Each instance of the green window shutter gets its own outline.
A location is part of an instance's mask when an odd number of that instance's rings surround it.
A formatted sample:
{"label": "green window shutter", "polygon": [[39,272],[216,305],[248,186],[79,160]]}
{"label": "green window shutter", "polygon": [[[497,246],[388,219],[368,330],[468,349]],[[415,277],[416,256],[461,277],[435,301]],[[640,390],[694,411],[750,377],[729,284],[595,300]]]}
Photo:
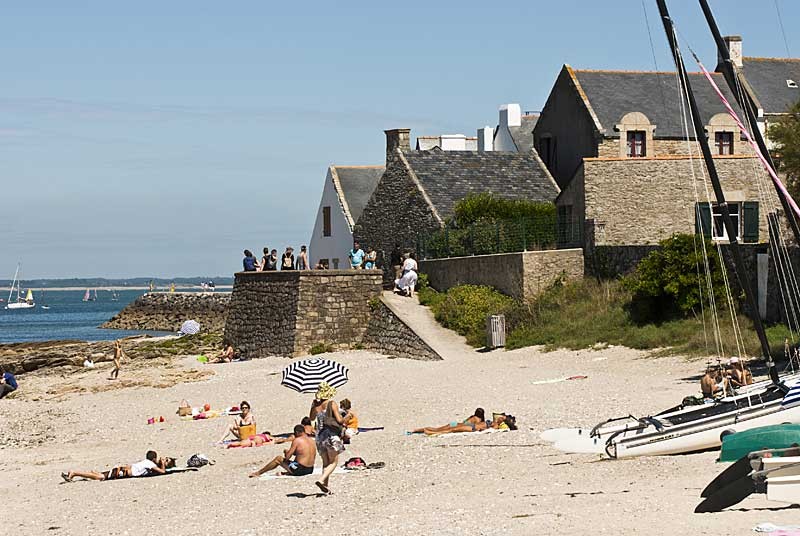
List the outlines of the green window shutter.
{"label": "green window shutter", "polygon": [[748,243],[757,243],[759,240],[759,211],[758,202],[743,202],[743,242]]}
{"label": "green window shutter", "polygon": [[707,238],[711,238],[712,234],[711,227],[711,211],[709,203],[697,203],[695,215],[695,234],[702,234]]}

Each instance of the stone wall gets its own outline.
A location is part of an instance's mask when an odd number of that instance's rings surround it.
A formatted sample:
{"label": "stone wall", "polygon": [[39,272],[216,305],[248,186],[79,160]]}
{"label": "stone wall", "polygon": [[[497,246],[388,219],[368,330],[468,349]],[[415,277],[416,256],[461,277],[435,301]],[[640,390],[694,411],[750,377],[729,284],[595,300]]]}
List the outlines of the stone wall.
{"label": "stone wall", "polygon": [[362,341],[371,315],[370,301],[378,298],[382,289],[382,273],[377,270],[315,270],[309,271],[244,272],[236,273],[228,320],[225,327],[225,336],[242,355],[251,358],[270,356],[294,356],[305,355],[318,343],[338,349],[350,348]]}
{"label": "stone wall", "polygon": [[419,262],[421,272],[428,275],[429,284],[437,290],[442,291],[461,284],[487,285],[495,288],[501,292],[518,299],[532,299],[558,278],[577,279],[583,277],[584,271],[583,253],[581,249],[564,249],[562,250],[549,250],[424,260]]}
{"label": "stone wall", "polygon": [[102,328],[136,330],[177,331],[183,322],[190,319],[198,320],[202,330],[220,332],[224,329],[231,294],[222,292],[208,293],[178,292],[174,293],[158,292],[151,292],[141,296],[101,326]]}
{"label": "stone wall", "polygon": [[442,358],[409,327],[388,308],[382,301],[373,306],[373,310],[362,344],[365,349],[372,349],[393,357],[407,358],[421,360],[441,360]]}
{"label": "stone wall", "polygon": [[[586,241],[598,245],[653,245],[675,233],[695,233],[695,185],[701,199],[705,199],[706,185],[703,179],[706,174],[702,159],[692,160],[695,167],[694,182],[688,159],[679,157],[633,158],[584,158],[583,173],[584,220],[593,221],[593,228],[587,229]],[[759,171],[755,158],[739,156],[715,157],[715,164],[728,202],[759,201],[763,204],[753,177]],[[759,206],[759,243],[768,240],[767,207]],[[769,204],[776,206],[778,202],[773,190],[769,189]],[[570,202],[568,196],[561,196],[557,201],[558,206]]]}
{"label": "stone wall", "polygon": [[[665,139],[656,137],[646,148],[646,157],[669,156],[688,156],[689,147],[693,147],[693,154],[701,160],[699,143],[693,141],[690,145],[683,139]],[[627,139],[613,138],[604,138],[602,142],[598,145],[597,156],[603,158],[612,158],[625,157],[627,149]],[[754,151],[748,143],[738,141],[738,128],[734,137],[734,155],[753,155]],[[710,139],[712,154],[716,154],[713,135]]]}

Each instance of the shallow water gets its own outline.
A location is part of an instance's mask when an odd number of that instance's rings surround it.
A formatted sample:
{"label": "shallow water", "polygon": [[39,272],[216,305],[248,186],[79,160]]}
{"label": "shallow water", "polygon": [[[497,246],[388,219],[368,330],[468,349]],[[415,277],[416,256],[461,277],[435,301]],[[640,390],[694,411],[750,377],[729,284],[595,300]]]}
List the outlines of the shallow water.
{"label": "shallow water", "polygon": [[[144,290],[129,290],[117,291],[118,301],[112,301],[112,292],[105,290],[97,290],[97,301],[82,302],[85,290],[54,290],[42,292],[34,290],[35,307],[31,309],[15,310],[5,310],[5,300],[0,305],[0,343],[21,342],[33,342],[53,340],[71,339],[91,341],[109,340],[145,332],[137,331],[99,329],[100,325],[112,317],[128,304],[144,293]],[[8,298],[6,294],[0,297],[4,300]],[[49,306],[49,309],[42,309],[43,305]]]}

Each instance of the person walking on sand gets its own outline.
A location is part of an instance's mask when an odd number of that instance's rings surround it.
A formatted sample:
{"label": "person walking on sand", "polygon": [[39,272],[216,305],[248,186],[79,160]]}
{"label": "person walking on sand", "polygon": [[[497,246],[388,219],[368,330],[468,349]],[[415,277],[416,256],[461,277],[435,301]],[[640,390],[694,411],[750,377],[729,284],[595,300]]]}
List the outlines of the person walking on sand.
{"label": "person walking on sand", "polygon": [[306,245],[302,245],[300,253],[297,257],[296,264],[296,270],[309,270],[309,263],[308,258],[307,249]]}
{"label": "person walking on sand", "polygon": [[123,359],[126,355],[123,350],[121,344],[120,340],[115,340],[114,345],[114,352],[113,363],[114,367],[111,371],[108,379],[110,380],[118,378],[118,375],[121,368],[121,363]]}
{"label": "person walking on sand", "polygon": [[294,476],[305,476],[313,473],[314,469],[314,462],[317,450],[313,439],[306,434],[304,425],[299,424],[294,427],[294,438],[289,449],[284,451],[284,456],[277,456],[266,465],[257,471],[250,474],[250,478],[257,477],[280,466],[287,472],[283,474]]}
{"label": "person walking on sand", "polygon": [[329,478],[337,466],[339,454],[345,450],[341,435],[343,431],[343,422],[334,399],[336,389],[323,381],[319,386],[312,404],[309,417],[316,421],[317,429],[316,441],[317,449],[323,462],[323,469],[321,477],[315,484],[324,494],[330,494],[329,483]]}

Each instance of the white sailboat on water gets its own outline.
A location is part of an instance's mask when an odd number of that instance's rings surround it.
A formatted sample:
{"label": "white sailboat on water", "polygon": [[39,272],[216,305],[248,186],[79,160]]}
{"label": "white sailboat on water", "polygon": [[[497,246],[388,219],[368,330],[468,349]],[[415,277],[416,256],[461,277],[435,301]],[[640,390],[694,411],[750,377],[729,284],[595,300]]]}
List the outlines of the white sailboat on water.
{"label": "white sailboat on water", "polygon": [[[32,291],[28,289],[25,299],[20,298],[20,284],[19,277],[20,266],[18,263],[14,277],[5,309],[9,310],[20,309],[29,309],[35,307],[35,304]],[[12,297],[15,289],[16,286],[16,299],[12,301]]]}

